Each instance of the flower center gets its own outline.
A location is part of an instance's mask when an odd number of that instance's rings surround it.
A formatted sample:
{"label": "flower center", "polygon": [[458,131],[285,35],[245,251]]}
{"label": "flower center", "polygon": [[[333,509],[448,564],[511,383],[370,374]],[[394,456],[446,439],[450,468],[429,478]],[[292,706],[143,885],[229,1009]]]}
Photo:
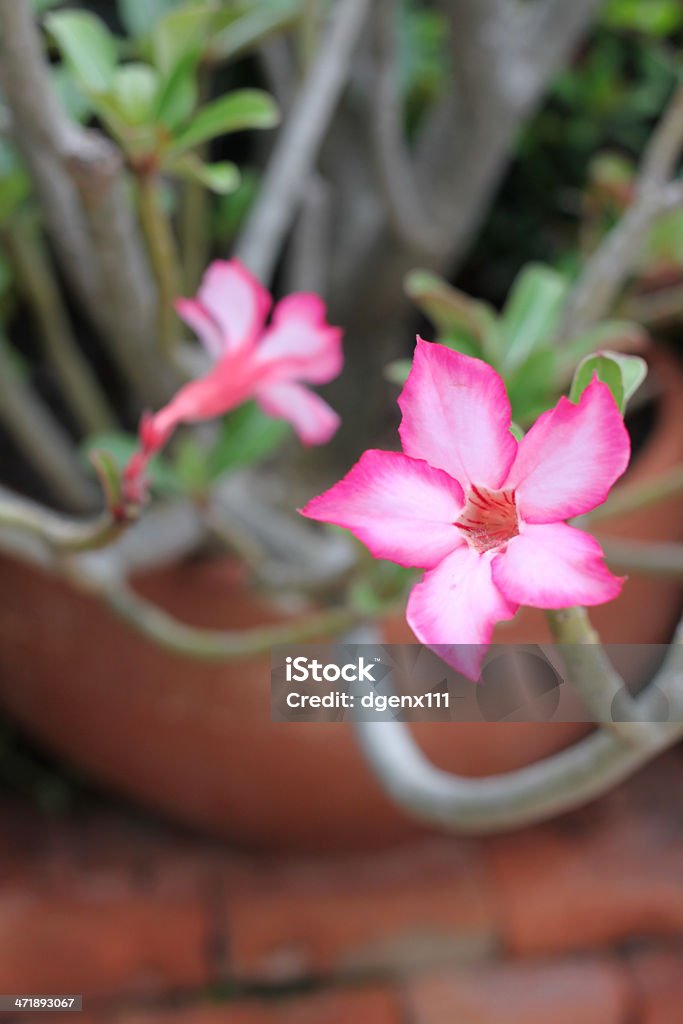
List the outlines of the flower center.
{"label": "flower center", "polygon": [[472,484],[467,494],[465,508],[455,524],[465,535],[470,547],[481,553],[502,546],[519,533],[519,525],[514,491],[492,491]]}

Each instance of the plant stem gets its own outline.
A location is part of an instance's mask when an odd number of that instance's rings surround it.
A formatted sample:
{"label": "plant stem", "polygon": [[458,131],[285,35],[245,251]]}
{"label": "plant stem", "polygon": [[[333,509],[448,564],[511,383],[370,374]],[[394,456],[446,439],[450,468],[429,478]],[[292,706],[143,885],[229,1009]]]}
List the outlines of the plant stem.
{"label": "plant stem", "polygon": [[137,177],[139,212],[151,262],[158,288],[158,306],[157,317],[158,343],[167,360],[172,364],[179,335],[179,322],[172,304],[180,293],[180,272],[177,252],[171,224],[161,204],[158,173],[142,171]]}
{"label": "plant stem", "polygon": [[[548,621],[568,672],[568,680],[578,693],[582,701],[597,723],[602,725],[624,742],[639,745],[650,740],[652,729],[651,724],[638,721],[637,705],[629,696],[623,680],[611,664],[596,632],[592,627],[585,608],[576,607],[547,612]],[[618,696],[620,703],[620,713],[627,715],[627,721],[613,721],[612,708]]]}
{"label": "plant stem", "polygon": [[101,596],[115,612],[137,631],[164,649],[195,659],[206,661],[230,660],[268,652],[274,645],[298,643],[340,633],[358,624],[363,618],[363,614],[353,608],[343,607],[311,614],[294,622],[236,631],[225,631],[201,629],[184,624],[136,593],[124,581],[108,584],[101,590]]}
{"label": "plant stem", "polygon": [[605,793],[624,780],[658,753],[677,742],[683,734],[683,623],[663,666],[636,702],[641,720],[655,719],[663,697],[668,704],[670,717],[650,734],[647,744],[638,747],[625,743],[606,730],[600,730],[564,751],[513,772],[475,779],[450,774],[429,763],[415,742],[406,723],[356,721],[354,727],[362,750],[387,794],[408,813],[416,819],[460,833],[485,834],[526,826],[579,807]]}
{"label": "plant stem", "polygon": [[95,493],[71,440],[61,425],[18,371],[12,351],[6,338],[0,334],[0,417],[27,459],[58,498],[69,507],[79,510],[93,507]]}
{"label": "plant stem", "polygon": [[153,372],[150,343],[154,306],[154,289],[130,203],[122,154],[108,138],[69,119],[55,90],[51,66],[45,55],[39,25],[30,0],[0,0],[0,30],[2,91],[12,115],[12,134],[35,184],[47,231],[72,289],[108,345],[112,357],[142,401],[153,401],[160,391],[158,375]]}
{"label": "plant stem", "polygon": [[600,541],[608,563],[616,571],[657,577],[658,578],[683,580],[683,544],[627,541],[604,537]]}
{"label": "plant stem", "polygon": [[663,475],[639,484],[627,484],[619,488],[600,506],[580,518],[582,523],[593,523],[628,513],[638,511],[683,492],[683,464]]}
{"label": "plant stem", "polygon": [[38,322],[48,358],[61,384],[67,401],[84,433],[98,433],[116,428],[117,420],[97,379],[75,340],[64,304],[44,247],[36,232],[21,218],[16,217],[3,234],[4,240],[20,286]]}
{"label": "plant stem", "polygon": [[350,72],[351,60],[362,31],[370,5],[367,0],[341,0],[333,6],[330,24],[278,138],[257,199],[250,213],[239,242],[237,254],[255,275],[265,282],[271,278],[284,241],[299,208],[310,173]]}
{"label": "plant stem", "polygon": [[73,553],[102,548],[117,538],[129,523],[116,521],[108,512],[89,520],[77,521],[53,512],[27,500],[14,495],[10,496],[3,490],[0,494],[0,527],[19,528],[35,535],[59,552]]}
{"label": "plant stem", "polygon": [[[208,262],[210,251],[209,218],[210,200],[207,188],[197,181],[189,181],[184,184],[181,199],[180,222],[181,249],[183,258],[184,284],[188,295],[194,294],[198,286],[203,272]],[[198,102],[200,106],[210,99],[210,67],[203,62],[198,69]],[[207,157],[209,148],[206,143],[196,149],[198,157],[203,160]]]}

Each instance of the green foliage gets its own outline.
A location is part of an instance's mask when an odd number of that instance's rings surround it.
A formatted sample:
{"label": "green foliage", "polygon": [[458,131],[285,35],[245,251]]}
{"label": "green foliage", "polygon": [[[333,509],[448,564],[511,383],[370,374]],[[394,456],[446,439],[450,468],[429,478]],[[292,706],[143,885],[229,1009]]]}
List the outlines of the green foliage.
{"label": "green foliage", "polygon": [[209,468],[210,478],[214,479],[261,461],[274,452],[280,445],[289,432],[289,427],[286,422],[267,417],[254,402],[248,402],[232,413],[223,421],[220,434],[209,457]]}
{"label": "green foliage", "polygon": [[619,30],[624,29],[639,32],[656,37],[666,37],[683,26],[683,8],[678,0],[609,0],[602,15],[603,23],[608,27]]}
{"label": "green foliage", "polygon": [[14,215],[27,199],[30,193],[30,184],[29,179],[13,147],[4,141],[0,141],[0,225],[4,224]]}
{"label": "green foliage", "polygon": [[94,98],[101,95],[106,95],[111,91],[118,61],[118,46],[115,38],[100,19],[87,11],[66,10],[49,15],[45,20],[46,26],[58,46],[67,66],[84,92]]}
{"label": "green foliage", "polygon": [[[87,463],[97,467],[98,476],[103,480],[102,471],[106,469],[106,476],[114,479],[119,478],[133,454],[140,448],[137,436],[122,431],[118,432],[113,431],[89,437],[82,445],[82,453]],[[183,490],[181,483],[171,464],[162,455],[156,455],[150,461],[148,468],[148,476],[153,490],[160,494],[180,494]]]}
{"label": "green foliage", "polygon": [[535,264],[526,267],[518,276],[512,288],[501,317],[502,349],[502,366],[509,371],[523,366],[526,360],[542,345],[551,341],[557,326],[569,284],[563,276],[551,268]]}
{"label": "green foliage", "polygon": [[239,170],[235,164],[229,161],[212,164],[205,164],[194,153],[186,153],[172,162],[169,166],[176,175],[187,180],[197,182],[219,195],[226,195],[235,191],[240,181],[240,175]]}
{"label": "green foliage", "polygon": [[105,499],[106,508],[111,511],[121,508],[123,494],[121,466],[111,452],[97,447],[91,447],[87,454],[88,460],[99,480]]}
{"label": "green foliage", "polygon": [[204,106],[195,116],[187,129],[175,138],[171,147],[173,152],[183,152],[220,135],[250,128],[272,128],[278,123],[279,117],[277,106],[271,97],[263,91],[254,89],[243,89],[235,91]]}
{"label": "green foliage", "polygon": [[441,94],[448,81],[447,24],[443,15],[414,0],[399,0],[397,7],[397,43],[398,77],[404,100],[408,132],[413,134],[424,112]]}
{"label": "green foliage", "polygon": [[213,30],[207,44],[207,55],[210,60],[217,61],[231,60],[250,52],[267,38],[292,27],[301,16],[305,4],[300,0],[268,0],[267,4],[259,0],[244,0],[225,6],[218,14],[213,25]]}
{"label": "green foliage", "polygon": [[[502,313],[454,288],[431,272],[416,270],[407,275],[405,290],[435,326],[439,342],[464,354],[484,359],[496,368],[505,379],[515,422],[525,428],[554,403],[567,384],[577,364],[600,349],[614,347],[633,347],[643,342],[644,332],[637,325],[624,321],[608,321],[578,336],[556,343],[568,290],[568,280],[552,268],[532,263],[523,269],[514,282]],[[384,373],[391,382],[402,385],[410,372],[411,361],[403,359],[390,364]],[[625,360],[619,367],[626,393],[627,376],[642,360],[610,354],[612,361]],[[612,372],[612,362],[605,371]]]}
{"label": "green foliage", "polygon": [[570,390],[570,399],[574,402],[578,402],[583,392],[596,377],[608,386],[622,414],[624,413],[628,402],[647,376],[647,363],[640,357],[605,351],[586,357],[577,367]]}
{"label": "green foliage", "polygon": [[118,0],[119,14],[124,27],[129,35],[133,37],[141,37],[149,35],[162,17],[179,4],[180,0]]}
{"label": "green foliage", "polygon": [[84,97],[119,142],[134,167],[157,167],[201,183],[221,195],[237,188],[240,178],[236,166],[226,162],[205,166],[190,150],[219,137],[240,130],[271,128],[278,122],[278,109],[269,94],[257,89],[239,89],[197,108],[198,96],[197,74],[199,61],[207,46],[211,28],[220,10],[213,4],[180,6],[149,0],[135,15],[133,5],[125,4],[125,24],[138,33],[149,33],[151,60],[119,63],[120,43],[98,17],[85,11],[64,10],[47,16],[46,25],[62,55],[64,63]]}
{"label": "green foliage", "polygon": [[221,245],[229,245],[235,238],[249,210],[257,192],[259,183],[259,174],[252,170],[242,170],[239,185],[234,192],[219,199],[217,203],[213,226],[215,239]]}

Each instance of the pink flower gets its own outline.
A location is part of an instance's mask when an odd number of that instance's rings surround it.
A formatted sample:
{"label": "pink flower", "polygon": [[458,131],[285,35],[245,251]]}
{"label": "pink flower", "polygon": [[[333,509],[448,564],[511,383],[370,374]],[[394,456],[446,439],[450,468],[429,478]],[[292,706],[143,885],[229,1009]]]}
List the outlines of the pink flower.
{"label": "pink flower", "polygon": [[547,609],[600,604],[618,596],[623,581],[609,573],[600,547],[593,537],[563,522],[601,504],[628,464],[631,444],[620,413],[608,387],[595,378],[576,405],[565,398],[541,416],[519,444],[510,431],[511,411],[503,380],[488,364],[418,338],[413,367],[400,398],[402,453],[368,450],[340,483],[307,504],[302,515],[350,529],[376,557],[427,570],[410,594],[406,617],[416,636],[468,677],[476,680],[496,622],[511,619],[521,604]]}
{"label": "pink flower", "polygon": [[196,299],[178,299],[176,311],[197,334],[215,365],[206,375],[185,385],[161,411],[144,417],[140,429],[141,452],[130,463],[125,474],[129,500],[144,490],[143,473],[149,458],[163,447],[179,423],[193,423],[218,417],[253,397],[269,416],[289,420],[304,445],[323,444],[333,437],[340,419],[325,401],[304,385],[327,383],[340,373],[343,363],[341,330],[326,323],[325,303],[315,294],[297,293],[284,298],[275,307],[270,325],[265,324],[272,302],[270,294],[242,264],[234,260],[213,262],[205,274]]}

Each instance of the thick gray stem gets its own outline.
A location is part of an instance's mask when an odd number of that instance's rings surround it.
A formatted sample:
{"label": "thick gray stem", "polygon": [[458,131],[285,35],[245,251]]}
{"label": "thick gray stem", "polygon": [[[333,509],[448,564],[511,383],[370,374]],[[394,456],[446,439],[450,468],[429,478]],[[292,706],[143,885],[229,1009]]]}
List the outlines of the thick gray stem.
{"label": "thick gray stem", "polygon": [[275,146],[259,195],[237,248],[237,255],[262,281],[267,282],[271,277],[288,231],[298,210],[302,195],[348,75],[352,54],[366,18],[369,6],[368,0],[339,0],[334,6],[331,23],[308,75],[292,107],[291,112]]}
{"label": "thick gray stem", "polygon": [[636,747],[626,744],[605,730],[601,730],[563,752],[511,773],[473,779],[451,775],[429,763],[415,742],[407,725],[401,722],[357,722],[355,728],[362,750],[388,795],[409,814],[418,819],[459,833],[482,834],[517,828],[541,821],[578,807],[603,794],[628,777],[656,754],[674,744],[683,734],[683,635],[679,629],[678,637],[659,673],[637,701],[641,722],[656,721],[664,698],[669,708],[669,720],[652,730],[650,744]]}

